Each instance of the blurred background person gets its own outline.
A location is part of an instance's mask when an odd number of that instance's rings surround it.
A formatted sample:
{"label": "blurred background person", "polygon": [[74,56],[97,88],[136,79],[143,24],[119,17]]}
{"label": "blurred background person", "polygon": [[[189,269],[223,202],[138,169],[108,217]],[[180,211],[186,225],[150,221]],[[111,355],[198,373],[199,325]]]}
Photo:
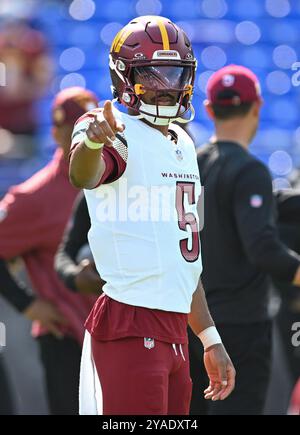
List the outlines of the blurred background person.
{"label": "blurred background person", "polygon": [[214,124],[215,131],[210,142],[198,151],[198,164],[205,193],[204,226],[201,235],[203,254],[203,284],[206,292],[208,304],[237,372],[236,388],[227,401],[207,404],[207,413],[212,415],[223,414],[248,414],[255,415],[263,413],[265,405],[271,372],[272,326],[269,309],[271,284],[269,275],[300,287],[300,256],[290,250],[280,241],[276,223],[271,178],[267,168],[248,152],[248,148],[257,131],[262,103],[259,80],[249,69],[236,65],[231,65],[221,69],[211,76],[207,88],[206,112]]}
{"label": "blurred background person", "polygon": [[[33,322],[33,335],[38,339],[41,361],[44,367],[50,412],[54,414],[78,414],[78,388],[80,355],[84,329],[83,325],[95,299],[73,294],[64,287],[54,271],[54,257],[70,214],[77,192],[70,184],[68,178],[68,157],[74,121],[88,110],[97,107],[97,97],[91,92],[79,87],[62,90],[55,98],[52,109],[53,123],[52,135],[58,147],[53,159],[46,167],[22,184],[11,188],[0,203],[1,216],[0,229],[0,268],[1,294],[18,310]],[[23,259],[32,283],[33,295],[24,284],[16,282],[8,267],[7,262],[20,255]]]}
{"label": "blurred background person", "polygon": [[[280,307],[276,318],[276,322],[283,347],[286,360],[288,365],[292,388],[288,390],[291,397],[291,402],[289,408],[289,413],[300,414],[300,341],[298,345],[292,340],[292,336],[296,331],[292,330],[293,325],[300,325],[300,296],[298,288],[288,283],[277,280],[273,280],[280,296]],[[300,190],[299,189],[287,189],[279,190],[274,193],[277,206],[278,222],[279,233],[282,241],[292,250],[300,254]]]}
{"label": "blurred background person", "polygon": [[15,407],[14,402],[12,390],[8,377],[4,361],[1,354],[2,350],[0,344],[0,392],[1,390],[0,399],[0,415],[14,415],[15,411]]}
{"label": "blurred background person", "polygon": [[0,157],[29,158],[37,149],[37,135],[38,119],[35,104],[46,92],[53,74],[53,68],[46,39],[42,32],[32,27],[26,20],[14,19],[10,17],[0,21],[0,61],[4,68],[4,83],[0,88],[0,110],[1,146]]}
{"label": "blurred background person", "polygon": [[294,388],[289,405],[288,414],[291,415],[300,415],[300,378]]}

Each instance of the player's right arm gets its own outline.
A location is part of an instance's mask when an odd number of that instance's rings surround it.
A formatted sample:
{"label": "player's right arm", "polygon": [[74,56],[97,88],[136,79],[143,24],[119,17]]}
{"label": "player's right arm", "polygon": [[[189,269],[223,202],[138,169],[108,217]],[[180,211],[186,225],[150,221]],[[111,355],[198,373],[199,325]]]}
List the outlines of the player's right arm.
{"label": "player's right arm", "polygon": [[[82,139],[71,151],[69,173],[71,182],[75,187],[88,189],[92,189],[98,184],[106,170],[106,163],[103,157],[103,146],[111,147],[116,138],[115,133],[124,131],[124,125],[119,122],[115,117],[112,110],[112,105],[111,101],[106,101],[102,112],[93,115],[93,119],[90,119],[88,126]],[[74,132],[76,134],[76,126]]]}
{"label": "player's right arm", "polygon": [[[188,322],[195,335],[199,337],[204,346],[204,364],[209,380],[209,387],[204,391],[205,399],[218,400],[223,400],[229,396],[235,387],[235,369],[227,353],[215,328],[214,322],[210,314],[206,299],[205,293],[200,277],[197,288],[193,295],[190,314],[188,316]],[[211,330],[213,330],[213,338],[211,335]]]}

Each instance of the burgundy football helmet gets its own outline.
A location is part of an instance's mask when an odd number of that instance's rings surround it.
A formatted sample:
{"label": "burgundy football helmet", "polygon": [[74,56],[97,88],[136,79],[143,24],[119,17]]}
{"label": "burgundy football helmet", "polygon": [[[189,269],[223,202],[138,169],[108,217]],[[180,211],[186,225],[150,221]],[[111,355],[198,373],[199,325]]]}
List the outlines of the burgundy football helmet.
{"label": "burgundy football helmet", "polygon": [[[175,119],[179,121],[186,122],[182,117],[190,108],[193,114],[191,103],[196,66],[196,62],[190,42],[183,30],[166,18],[155,16],[142,16],[133,20],[128,24],[116,35],[111,46],[109,63],[112,81],[113,96],[121,103],[155,124],[166,124]],[[142,95],[151,90],[154,94],[153,104],[146,104],[142,99]],[[173,105],[160,105],[159,103],[164,96],[173,100]]]}

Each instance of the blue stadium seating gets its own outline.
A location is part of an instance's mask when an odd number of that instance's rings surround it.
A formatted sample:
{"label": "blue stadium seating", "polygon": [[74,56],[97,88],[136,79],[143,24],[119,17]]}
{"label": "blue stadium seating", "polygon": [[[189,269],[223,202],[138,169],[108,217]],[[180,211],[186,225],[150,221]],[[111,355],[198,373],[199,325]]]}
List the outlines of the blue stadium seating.
{"label": "blue stadium seating", "polygon": [[[110,30],[125,24],[140,11],[147,15],[157,11],[182,25],[191,36],[199,60],[198,75],[209,69],[202,62],[203,52],[207,47],[216,46],[222,49],[226,56],[226,63],[239,63],[251,68],[260,77],[265,103],[262,112],[261,130],[254,143],[253,150],[261,159],[267,162],[271,153],[277,149],[283,149],[289,152],[296,166],[300,163],[297,151],[298,143],[292,140],[293,133],[299,126],[299,87],[287,83],[295,72],[289,67],[284,69],[275,64],[273,58],[274,49],[280,45],[287,45],[293,48],[300,61],[299,39],[300,5],[294,0],[273,2],[257,0],[172,0],[111,0],[107,2],[96,1],[95,13],[90,19],[83,21],[73,19],[69,13],[67,3],[42,1],[36,18],[50,40],[57,65],[58,78],[50,94],[38,105],[41,121],[41,138],[48,138],[49,124],[50,120],[49,109],[53,91],[58,89],[63,76],[69,73],[59,65],[59,57],[66,48],[77,46],[82,49],[86,56],[85,65],[77,72],[85,77],[87,87],[95,91],[101,99],[110,98],[110,81],[107,60],[110,41]],[[195,138],[198,146],[209,137],[212,127],[201,107],[204,93],[196,88],[194,102],[198,111],[192,131],[198,134]],[[253,44],[243,44],[237,38],[237,26],[243,21],[252,21],[256,26],[250,25],[249,29],[253,28],[253,32],[260,32],[260,38]],[[282,83],[268,75],[274,71],[280,71],[286,74]],[[41,157],[49,156],[49,144],[41,142]],[[210,60],[209,70],[218,67],[218,59]],[[251,42],[251,36],[242,32],[242,37]],[[283,86],[282,95],[278,94]],[[115,24],[106,27],[110,22]],[[101,34],[105,41],[101,41]]]}

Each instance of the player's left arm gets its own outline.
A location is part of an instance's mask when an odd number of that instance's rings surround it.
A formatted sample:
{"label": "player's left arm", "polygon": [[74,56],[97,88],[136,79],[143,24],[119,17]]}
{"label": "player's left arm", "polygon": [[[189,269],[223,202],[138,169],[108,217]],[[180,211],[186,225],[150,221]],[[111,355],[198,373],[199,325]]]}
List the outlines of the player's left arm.
{"label": "player's left arm", "polygon": [[102,288],[105,282],[101,279],[94,266],[94,262],[89,259],[85,258],[78,265],[77,258],[78,254],[81,248],[88,243],[87,235],[90,228],[90,220],[86,200],[83,194],[81,193],[74,206],[72,217],[66,230],[55,259],[55,268],[58,274],[68,288],[73,291],[85,294],[98,294],[102,292]]}
{"label": "player's left arm", "polygon": [[260,270],[271,275],[272,277],[281,281],[292,283],[297,286],[300,286],[300,255],[291,250],[280,240],[274,210],[274,201],[272,189],[272,181],[270,173],[264,164],[255,160],[240,174],[235,182],[235,186],[232,204],[236,227],[244,250],[251,264]]}
{"label": "player's left arm", "polygon": [[233,390],[235,385],[235,369],[223,345],[215,327],[213,320],[210,314],[201,280],[200,278],[198,285],[193,297],[191,307],[191,311],[188,317],[189,324],[194,333],[200,338],[204,346],[204,363],[210,382],[208,387],[204,392],[206,399],[219,400],[223,400],[229,396]]}

